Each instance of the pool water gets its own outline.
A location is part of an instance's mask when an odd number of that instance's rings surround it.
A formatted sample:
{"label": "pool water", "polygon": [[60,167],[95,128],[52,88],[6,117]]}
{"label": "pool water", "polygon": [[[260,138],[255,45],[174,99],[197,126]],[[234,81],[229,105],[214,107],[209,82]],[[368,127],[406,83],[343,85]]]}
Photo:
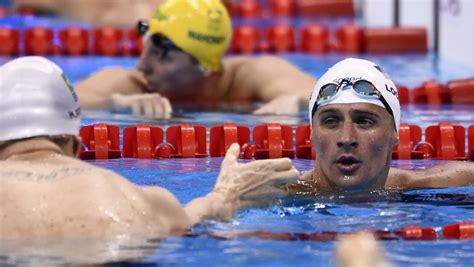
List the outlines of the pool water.
{"label": "pool water", "polygon": [[[118,264],[135,263],[147,263],[159,266],[249,266],[329,266],[333,264],[332,253],[335,241],[285,241],[260,239],[256,237],[220,239],[198,234],[217,231],[228,233],[258,231],[287,232],[292,233],[330,231],[353,231],[366,228],[392,230],[411,225],[431,226],[440,229],[443,225],[465,220],[474,220],[474,187],[459,187],[446,189],[414,190],[399,192],[378,192],[356,200],[337,197],[321,199],[315,198],[290,197],[267,209],[255,209],[240,211],[231,222],[218,222],[210,221],[191,230],[198,236],[192,237],[171,237],[164,240],[157,240],[152,237],[118,237],[114,240],[85,242],[72,240],[57,242],[22,244],[0,244],[0,265],[29,264],[36,266],[45,265],[105,262]],[[218,174],[222,158],[206,158],[196,159],[143,160],[131,159],[119,159],[89,162],[95,165],[112,170],[139,185],[156,185],[170,190],[183,204],[210,191]],[[87,125],[99,122],[113,123],[123,127],[145,122],[165,128],[170,125],[184,123],[195,123],[208,127],[226,122],[235,122],[252,127],[261,123],[276,122],[294,126],[309,123],[305,111],[295,116],[256,116],[244,112],[256,108],[253,104],[246,107],[232,106],[217,112],[202,106],[196,113],[196,107],[176,106],[173,118],[169,120],[155,120],[126,113],[114,114],[107,111],[85,110],[82,124]],[[411,241],[399,240],[381,241],[391,261],[397,266],[474,266],[474,241],[446,240],[440,239],[435,241]],[[434,54],[385,55],[362,56],[380,63],[398,84],[414,87],[429,79],[445,82],[451,79],[474,77],[474,70],[439,58]],[[407,106],[402,108],[402,122],[416,124],[425,127],[443,121],[448,121],[467,126],[474,124],[474,106],[425,106]],[[116,66],[133,67],[136,63],[136,58],[76,57],[55,56],[50,58],[62,67],[74,83],[105,66]],[[349,55],[333,54],[318,56],[294,53],[280,55],[318,78],[331,65]],[[427,168],[442,161],[420,160],[404,161],[393,161],[392,166],[407,169]],[[297,169],[303,172],[312,168],[314,161],[295,159],[294,163]],[[11,58],[1,57],[0,64]]]}

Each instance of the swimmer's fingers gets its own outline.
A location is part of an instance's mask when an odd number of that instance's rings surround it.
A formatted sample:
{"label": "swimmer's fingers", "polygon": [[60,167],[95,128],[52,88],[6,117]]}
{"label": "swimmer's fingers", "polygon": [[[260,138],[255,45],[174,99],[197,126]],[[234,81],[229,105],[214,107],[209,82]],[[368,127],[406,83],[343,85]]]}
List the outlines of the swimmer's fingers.
{"label": "swimmer's fingers", "polygon": [[235,166],[238,165],[238,160],[240,153],[240,147],[237,143],[233,143],[229,148],[227,151],[224,159],[221,166],[222,170],[226,171],[230,168]]}
{"label": "swimmer's fingers", "polygon": [[152,94],[150,95],[149,96],[149,100],[153,112],[148,116],[155,118],[162,118],[163,116],[163,111],[161,103],[161,99],[162,97],[158,94]]}
{"label": "swimmer's fingers", "polygon": [[246,164],[242,164],[241,167],[244,168],[249,169],[253,169],[257,171],[264,171],[268,170],[277,171],[285,171],[291,169],[293,165],[291,160],[287,158],[281,158],[279,159],[257,160]]}
{"label": "swimmer's fingers", "polygon": [[290,183],[294,183],[300,177],[298,171],[294,168],[289,169],[291,170],[280,172],[275,172],[269,171],[257,173],[248,172],[248,176],[246,180],[241,181],[239,190],[243,196],[254,191],[261,191],[277,189],[279,190],[281,189],[286,191],[286,188],[282,187],[283,186]]}
{"label": "swimmer's fingers", "polygon": [[154,102],[152,98],[145,98],[141,100],[141,104],[143,108],[143,113],[148,117],[154,117],[155,115],[155,107]]}
{"label": "swimmer's fingers", "polygon": [[169,98],[163,97],[161,99],[163,110],[164,118],[169,119],[171,116],[172,111],[172,107],[168,99]]}
{"label": "swimmer's fingers", "polygon": [[132,113],[135,115],[141,115],[142,113],[143,107],[141,102],[134,100],[136,101],[131,101],[130,105],[132,110]]}
{"label": "swimmer's fingers", "polygon": [[298,170],[296,168],[292,167],[290,170],[286,171],[281,171],[276,173],[270,178],[272,185],[280,188],[280,186],[296,182],[300,177]]}

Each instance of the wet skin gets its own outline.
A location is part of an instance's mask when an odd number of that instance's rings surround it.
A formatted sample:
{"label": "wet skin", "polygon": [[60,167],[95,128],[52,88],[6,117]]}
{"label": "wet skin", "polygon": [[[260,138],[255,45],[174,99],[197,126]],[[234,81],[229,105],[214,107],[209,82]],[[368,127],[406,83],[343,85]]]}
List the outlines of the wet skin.
{"label": "wet skin", "polygon": [[171,49],[167,53],[163,53],[163,48],[153,45],[150,37],[145,43],[144,50],[139,59],[137,68],[143,73],[147,83],[147,89],[151,92],[157,92],[171,99],[189,96],[195,96],[197,92],[192,88],[197,88],[196,83],[198,83],[204,78],[204,72],[198,63],[190,56],[183,51]]}
{"label": "wet skin", "polygon": [[392,147],[397,144],[398,140],[391,115],[383,108],[372,104],[360,103],[352,104],[332,104],[318,108],[313,118],[312,143],[317,152],[317,162],[312,174],[312,179],[321,190],[357,192],[384,188],[390,166]]}

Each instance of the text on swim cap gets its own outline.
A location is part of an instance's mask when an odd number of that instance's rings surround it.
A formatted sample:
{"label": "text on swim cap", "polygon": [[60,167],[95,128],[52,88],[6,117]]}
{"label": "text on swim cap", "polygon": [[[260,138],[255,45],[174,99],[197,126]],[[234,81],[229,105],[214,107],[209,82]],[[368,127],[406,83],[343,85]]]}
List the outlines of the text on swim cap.
{"label": "text on swim cap", "polygon": [[392,94],[398,99],[398,94],[396,90],[394,88],[390,87],[386,84],[385,83],[385,87],[386,91],[390,92]]}
{"label": "text on swim cap", "polygon": [[212,44],[219,44],[223,42],[227,38],[223,37],[210,35],[199,33],[193,31],[189,31],[188,33],[188,37],[195,40]]}

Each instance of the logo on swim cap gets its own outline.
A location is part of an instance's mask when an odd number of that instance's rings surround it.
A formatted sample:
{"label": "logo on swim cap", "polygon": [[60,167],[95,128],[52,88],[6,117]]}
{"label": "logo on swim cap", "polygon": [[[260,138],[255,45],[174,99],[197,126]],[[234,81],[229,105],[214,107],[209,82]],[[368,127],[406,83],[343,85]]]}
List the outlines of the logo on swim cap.
{"label": "logo on swim cap", "polygon": [[75,102],[78,102],[78,97],[75,91],[73,86],[72,85],[69,81],[67,77],[63,72],[61,75],[61,76],[72,95]]}

